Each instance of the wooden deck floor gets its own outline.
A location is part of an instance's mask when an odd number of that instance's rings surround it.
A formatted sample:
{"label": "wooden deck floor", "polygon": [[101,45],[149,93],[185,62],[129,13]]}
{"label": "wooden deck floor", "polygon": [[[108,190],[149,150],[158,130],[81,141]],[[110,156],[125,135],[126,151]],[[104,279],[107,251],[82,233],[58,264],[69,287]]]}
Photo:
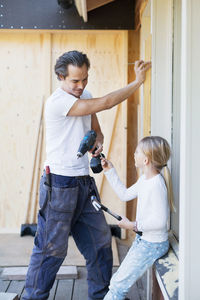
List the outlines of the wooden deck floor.
{"label": "wooden deck floor", "polygon": [[[87,276],[85,267],[78,267],[78,271],[79,277],[78,279],[56,280],[52,289],[50,295],[48,299],[51,300],[87,300],[87,282],[86,278]],[[146,274],[140,279],[136,283],[131,289],[127,297],[131,300],[146,300]],[[24,281],[4,281],[0,280],[0,292],[13,293],[18,294],[19,298],[23,295],[24,291]],[[117,239],[117,243],[120,263],[122,261],[128,250],[128,247],[121,240]],[[117,271],[117,267],[113,267],[113,272]],[[1,268],[0,272],[3,270]]]}

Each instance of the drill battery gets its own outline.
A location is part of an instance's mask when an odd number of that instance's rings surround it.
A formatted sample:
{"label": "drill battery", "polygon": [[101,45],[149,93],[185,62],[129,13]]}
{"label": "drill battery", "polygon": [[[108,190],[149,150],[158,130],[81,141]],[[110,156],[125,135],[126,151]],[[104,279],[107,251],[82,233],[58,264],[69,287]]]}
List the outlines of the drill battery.
{"label": "drill battery", "polygon": [[[91,130],[87,132],[84,137],[80,144],[77,154],[77,158],[79,158],[83,156],[86,152],[91,150],[93,147],[96,141],[97,134],[96,133],[94,130]],[[101,156],[105,157],[103,153],[102,153],[97,156],[92,157],[91,161],[90,162],[90,166],[94,174],[95,173],[100,173],[103,169],[101,165]],[[92,153],[94,154],[97,148],[95,148],[95,149]]]}

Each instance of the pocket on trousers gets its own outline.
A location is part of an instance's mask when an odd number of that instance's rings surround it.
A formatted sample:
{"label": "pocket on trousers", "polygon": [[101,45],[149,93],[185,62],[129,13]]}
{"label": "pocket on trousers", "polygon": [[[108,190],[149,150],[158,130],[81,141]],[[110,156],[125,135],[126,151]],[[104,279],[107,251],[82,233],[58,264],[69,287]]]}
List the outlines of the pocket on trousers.
{"label": "pocket on trousers", "polygon": [[52,187],[51,195],[51,199],[50,204],[52,210],[63,213],[73,212],[76,206],[78,195],[79,187],[77,186],[75,187],[62,188],[58,187]]}
{"label": "pocket on trousers", "polygon": [[38,214],[38,218],[37,229],[36,234],[34,239],[34,243],[39,249],[43,249],[45,241],[46,224],[45,218],[44,217],[41,212],[41,210],[39,210]]}
{"label": "pocket on trousers", "polygon": [[44,178],[41,178],[40,185],[39,196],[40,194],[39,199],[39,205],[40,209],[42,209],[44,204],[45,203],[47,202],[48,194],[48,192],[44,184]]}

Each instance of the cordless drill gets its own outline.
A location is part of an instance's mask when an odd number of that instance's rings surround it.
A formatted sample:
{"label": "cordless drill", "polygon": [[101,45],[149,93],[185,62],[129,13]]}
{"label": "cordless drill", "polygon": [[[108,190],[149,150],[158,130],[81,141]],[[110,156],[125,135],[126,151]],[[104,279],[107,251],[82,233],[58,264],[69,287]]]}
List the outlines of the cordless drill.
{"label": "cordless drill", "polygon": [[[96,136],[96,132],[93,130],[91,130],[87,132],[84,137],[80,144],[77,154],[77,158],[79,158],[83,156],[86,152],[92,149],[94,144],[95,144],[97,135]],[[103,170],[101,164],[101,156],[105,157],[103,153],[95,157],[94,158],[93,156],[90,162],[90,166],[94,174],[95,173],[99,173]],[[96,150],[96,147],[92,153],[94,154]]]}
{"label": "cordless drill", "polygon": [[84,137],[80,144],[77,154],[77,158],[79,158],[83,156],[86,152],[92,149],[97,137],[96,132],[93,130],[91,130],[87,132]]}

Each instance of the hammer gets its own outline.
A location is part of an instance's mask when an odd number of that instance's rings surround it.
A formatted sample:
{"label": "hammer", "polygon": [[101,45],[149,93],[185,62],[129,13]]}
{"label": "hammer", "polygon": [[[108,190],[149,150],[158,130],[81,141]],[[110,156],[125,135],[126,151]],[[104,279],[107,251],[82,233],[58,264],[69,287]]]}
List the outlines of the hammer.
{"label": "hammer", "polygon": [[[122,220],[122,217],[116,214],[102,204],[95,198],[97,197],[93,195],[92,197],[91,195],[91,200],[92,204],[97,211],[99,211],[101,209],[105,211],[111,215],[119,221]],[[137,231],[133,230],[139,235],[141,236],[144,234],[140,231]]]}
{"label": "hammer", "polygon": [[91,195],[91,200],[92,204],[97,211],[99,211],[101,209],[105,211],[111,215],[115,218],[120,221],[121,220],[122,220],[121,216],[118,215],[114,213],[109,209],[99,202],[96,198],[97,197],[93,195],[92,197]]}

